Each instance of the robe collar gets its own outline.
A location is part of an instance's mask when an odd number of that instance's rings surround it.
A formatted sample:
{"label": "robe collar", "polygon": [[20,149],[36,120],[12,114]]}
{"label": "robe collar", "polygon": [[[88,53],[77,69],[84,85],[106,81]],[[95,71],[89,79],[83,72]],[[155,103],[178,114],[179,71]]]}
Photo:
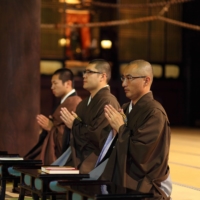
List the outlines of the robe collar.
{"label": "robe collar", "polygon": [[128,111],[129,109],[129,114],[131,112],[133,105],[132,101],[130,101],[129,107]]}
{"label": "robe collar", "polygon": [[[88,100],[87,107],[89,105],[92,99],[91,94]],[[105,86],[98,91],[95,95],[102,89],[108,87],[106,88],[110,89],[110,87],[111,86],[107,85]]]}
{"label": "robe collar", "polygon": [[66,99],[68,97],[72,94],[76,92],[75,89],[72,89],[71,91],[64,96],[61,100],[60,104],[62,104]]}
{"label": "robe collar", "polygon": [[150,91],[144,95],[137,101],[135,105],[131,102],[133,101],[130,101],[129,105],[127,105],[127,109],[128,108],[126,112],[130,113],[134,106],[139,105],[141,105],[139,104],[143,102],[143,99],[150,98],[148,99],[153,99],[153,96],[152,91]]}

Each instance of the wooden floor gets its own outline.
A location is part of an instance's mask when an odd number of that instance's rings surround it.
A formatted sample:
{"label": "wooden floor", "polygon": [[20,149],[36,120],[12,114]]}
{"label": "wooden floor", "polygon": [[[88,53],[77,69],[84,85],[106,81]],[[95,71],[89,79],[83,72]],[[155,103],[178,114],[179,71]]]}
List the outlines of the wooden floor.
{"label": "wooden floor", "polygon": [[[172,199],[175,200],[200,200],[200,129],[178,128],[173,127],[172,130],[171,141],[170,156],[169,161],[171,176],[173,182],[173,186]],[[13,194],[7,191],[7,198],[5,199],[10,199],[14,200],[19,195]],[[11,184],[10,189],[11,191]]]}
{"label": "wooden floor", "polygon": [[171,174],[171,177],[173,182],[173,186],[172,199],[175,200],[200,200],[200,129],[178,128],[172,128],[171,143],[169,162]]}

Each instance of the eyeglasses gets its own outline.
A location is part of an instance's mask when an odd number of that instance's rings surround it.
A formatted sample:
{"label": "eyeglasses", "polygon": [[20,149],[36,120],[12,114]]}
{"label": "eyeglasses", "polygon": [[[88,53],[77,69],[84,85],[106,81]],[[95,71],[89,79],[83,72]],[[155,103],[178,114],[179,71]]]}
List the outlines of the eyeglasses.
{"label": "eyeglasses", "polygon": [[138,78],[144,78],[147,76],[136,76],[136,77],[129,75],[125,75],[127,76],[121,76],[121,80],[122,82],[126,80],[129,81],[131,81]]}
{"label": "eyeglasses", "polygon": [[95,73],[98,74],[102,74],[102,72],[100,72],[89,70],[85,70],[82,72],[84,76],[86,73],[87,75]]}

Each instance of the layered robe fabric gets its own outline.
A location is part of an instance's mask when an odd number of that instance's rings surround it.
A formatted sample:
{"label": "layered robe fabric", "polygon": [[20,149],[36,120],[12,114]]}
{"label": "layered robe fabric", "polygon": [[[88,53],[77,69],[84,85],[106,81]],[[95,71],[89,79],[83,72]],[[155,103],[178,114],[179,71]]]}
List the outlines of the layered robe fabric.
{"label": "layered robe fabric", "polygon": [[131,112],[129,114],[129,107],[130,103],[123,105],[123,108],[127,117],[127,125],[122,125],[119,130],[118,139],[113,150],[106,167],[102,175],[101,179],[110,180],[116,183],[116,184],[142,192],[153,192],[155,197],[152,199],[166,200],[171,198],[161,190],[162,182],[168,179],[169,175],[168,159],[170,143],[170,124],[166,113],[164,109],[157,101],[153,99],[153,95],[151,91],[140,99],[132,108]]}
{"label": "layered robe fabric", "polygon": [[43,130],[40,136],[38,143],[25,155],[25,159],[37,159],[42,160],[44,165],[49,165],[53,163],[57,158],[61,156],[61,155],[69,146],[70,134],[71,130],[67,128],[60,118],[60,111],[62,107],[66,107],[70,112],[76,110],[77,105],[81,102],[81,98],[74,93],[73,93],[68,97],[67,97],[63,103],[59,105],[55,111],[52,115],[52,121],[54,125],[50,131]]}
{"label": "layered robe fabric", "polygon": [[98,157],[109,134],[111,130],[111,126],[109,124],[104,114],[104,109],[105,105],[111,104],[115,109],[119,109],[120,106],[115,96],[110,93],[109,86],[104,88],[100,89],[88,104],[89,97],[83,100],[77,107],[76,113],[82,121],[75,119],[73,124],[72,131],[71,147],[72,151],[72,160],[67,162],[66,165],[73,165],[74,167],[79,168],[81,173],[88,173],[94,168],[97,161]]}

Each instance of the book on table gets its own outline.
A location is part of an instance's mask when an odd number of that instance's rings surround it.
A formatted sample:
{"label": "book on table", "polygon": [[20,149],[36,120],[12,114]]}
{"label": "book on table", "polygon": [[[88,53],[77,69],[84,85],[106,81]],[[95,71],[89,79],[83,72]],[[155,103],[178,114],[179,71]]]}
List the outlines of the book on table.
{"label": "book on table", "polygon": [[12,160],[10,161],[15,160],[24,160],[24,158],[19,156],[18,154],[6,154],[4,155],[0,155],[0,160],[3,160],[1,161],[6,160]]}
{"label": "book on table", "polygon": [[49,174],[79,174],[79,170],[73,167],[69,166],[42,166],[41,169],[41,171]]}

